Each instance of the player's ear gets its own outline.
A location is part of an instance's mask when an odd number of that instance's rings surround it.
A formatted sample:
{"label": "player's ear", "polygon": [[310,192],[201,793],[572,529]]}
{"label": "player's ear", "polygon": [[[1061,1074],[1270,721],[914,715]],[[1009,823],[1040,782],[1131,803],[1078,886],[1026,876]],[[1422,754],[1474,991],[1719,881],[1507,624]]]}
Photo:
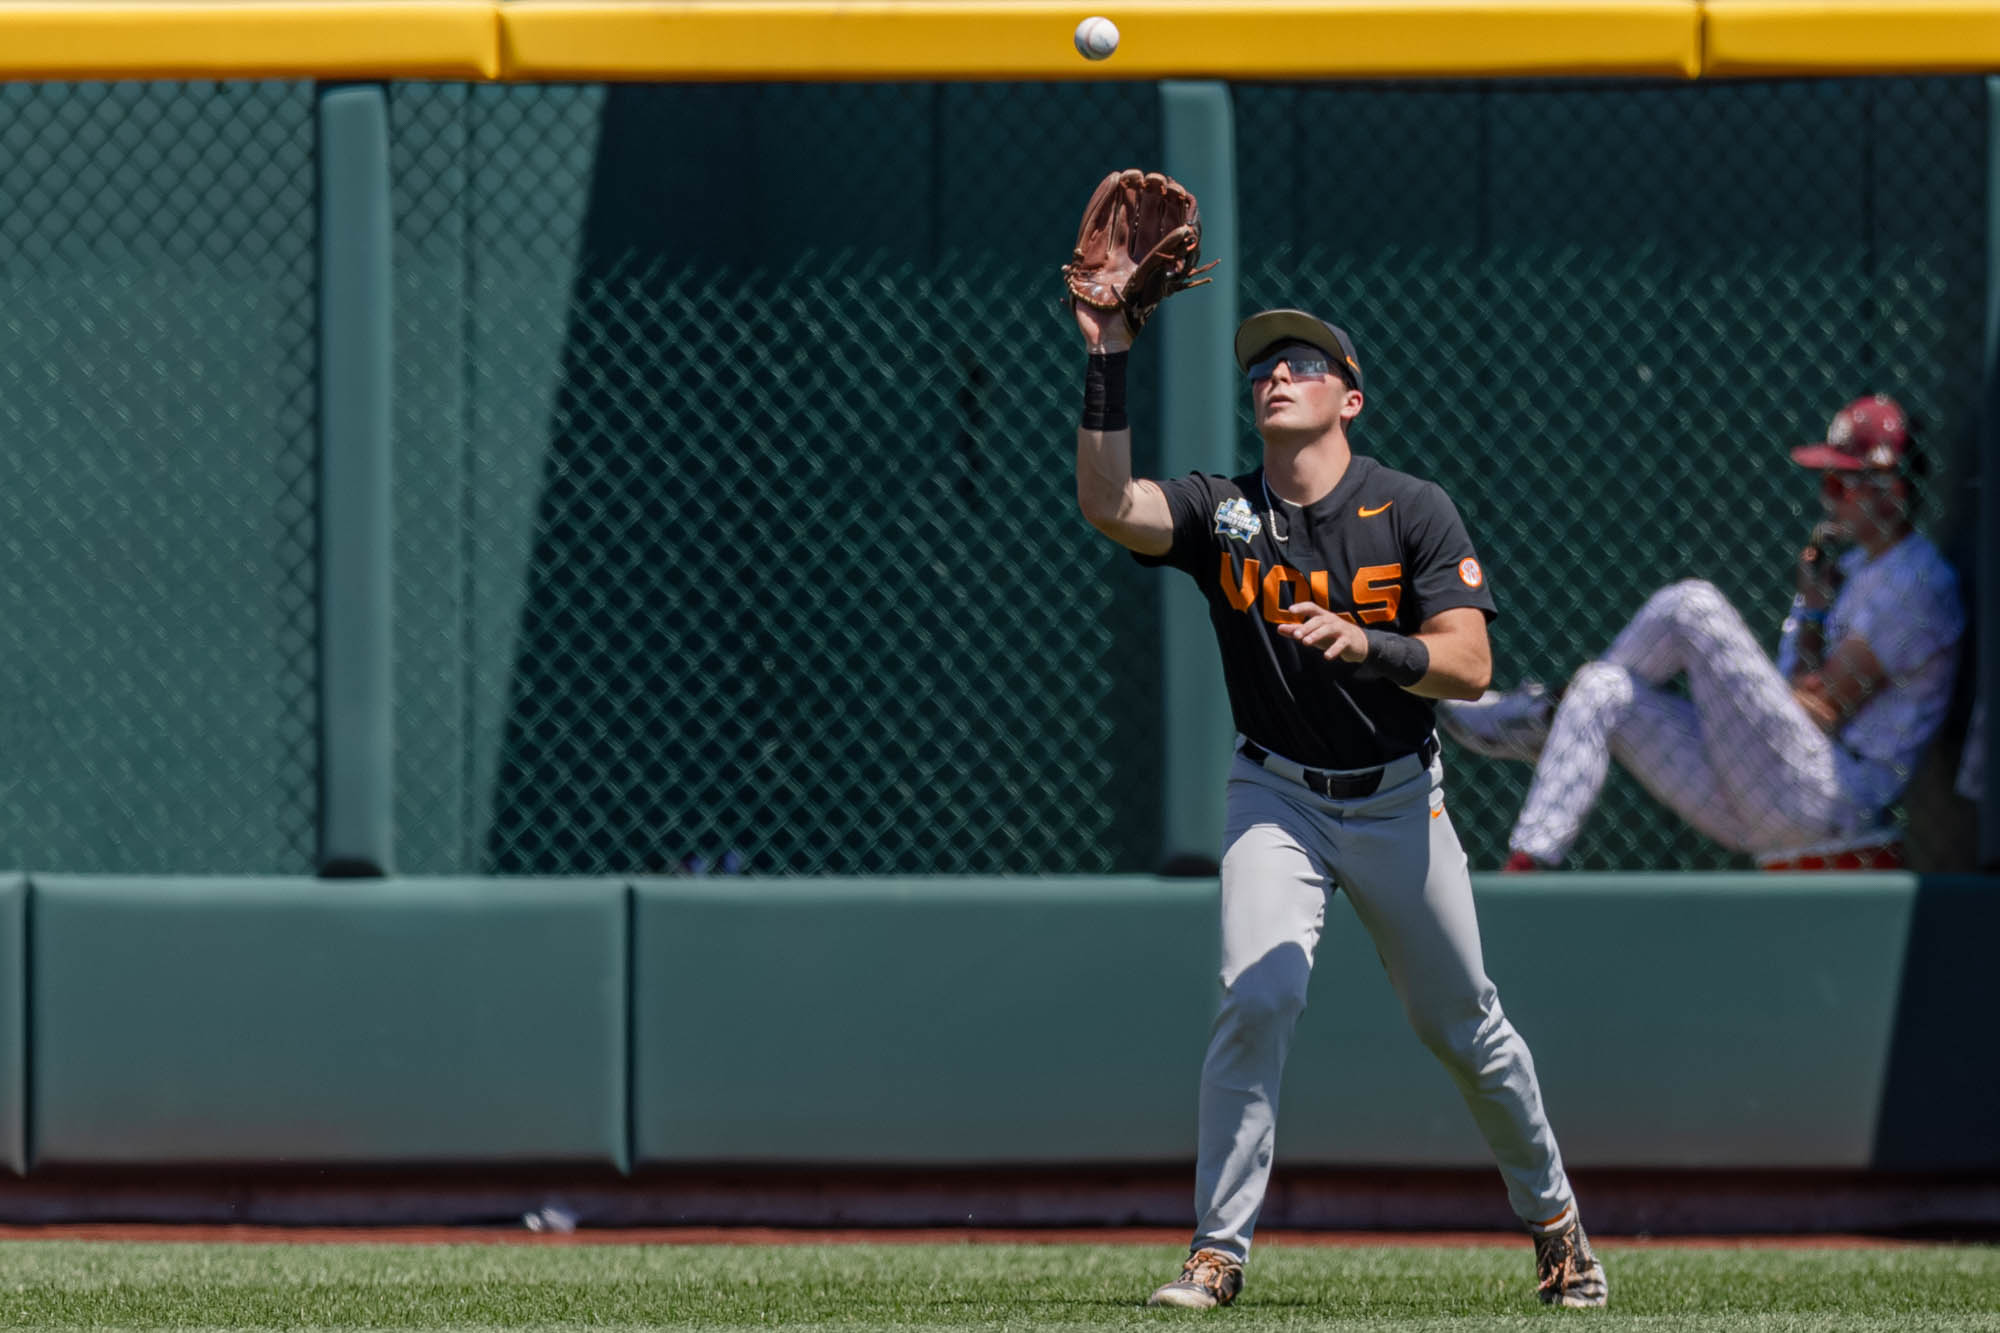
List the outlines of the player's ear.
{"label": "player's ear", "polygon": [[1346,388],[1339,414],[1344,425],[1353,421],[1360,413],[1365,403],[1364,396],[1358,389]]}

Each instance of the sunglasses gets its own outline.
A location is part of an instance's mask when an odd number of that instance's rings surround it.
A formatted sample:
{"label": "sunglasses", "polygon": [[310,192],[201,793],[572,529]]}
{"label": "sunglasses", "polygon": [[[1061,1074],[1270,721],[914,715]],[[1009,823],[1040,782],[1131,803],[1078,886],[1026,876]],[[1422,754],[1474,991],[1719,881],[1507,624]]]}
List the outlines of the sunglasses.
{"label": "sunglasses", "polygon": [[1246,371],[1250,381],[1255,382],[1270,378],[1280,362],[1287,364],[1292,379],[1322,379],[1331,373],[1331,362],[1324,352],[1306,349],[1285,349],[1253,364]]}
{"label": "sunglasses", "polygon": [[1855,472],[1827,471],[1822,476],[1821,491],[1824,496],[1832,498],[1869,491],[1887,491],[1895,480],[1894,474],[1877,472]]}

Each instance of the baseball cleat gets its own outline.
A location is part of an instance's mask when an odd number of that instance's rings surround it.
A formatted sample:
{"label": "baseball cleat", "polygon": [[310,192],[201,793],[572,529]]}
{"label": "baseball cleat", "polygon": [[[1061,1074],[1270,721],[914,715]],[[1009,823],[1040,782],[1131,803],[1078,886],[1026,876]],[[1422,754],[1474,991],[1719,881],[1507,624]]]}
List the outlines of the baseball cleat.
{"label": "baseball cleat", "polygon": [[1554,707],[1543,685],[1528,681],[1512,691],[1487,691],[1476,701],[1440,700],[1435,711],[1439,727],[1458,745],[1482,756],[1533,763],[1538,759],[1549,732]]}
{"label": "baseball cleat", "polygon": [[1605,1307],[1608,1297],[1608,1283],[1603,1267],[1594,1254],[1579,1221],[1572,1217],[1568,1224],[1551,1232],[1534,1234],[1539,1299],[1545,1304],[1573,1308]]}
{"label": "baseball cleat", "polygon": [[1179,1277],[1155,1290],[1146,1302],[1147,1306],[1210,1309],[1231,1304],[1243,1287],[1242,1264],[1217,1250],[1205,1248],[1196,1251],[1188,1258]]}

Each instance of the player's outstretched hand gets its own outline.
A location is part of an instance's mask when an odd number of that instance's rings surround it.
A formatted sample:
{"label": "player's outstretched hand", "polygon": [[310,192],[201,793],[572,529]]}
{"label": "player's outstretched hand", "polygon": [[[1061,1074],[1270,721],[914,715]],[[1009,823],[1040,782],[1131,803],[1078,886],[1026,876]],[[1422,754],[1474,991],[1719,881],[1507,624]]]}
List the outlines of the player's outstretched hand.
{"label": "player's outstretched hand", "polygon": [[1133,345],[1133,335],[1120,311],[1096,309],[1078,300],[1071,300],[1071,307],[1078,326],[1083,335],[1088,349],[1095,351],[1117,352],[1129,350]]}
{"label": "player's outstretched hand", "polygon": [[1326,659],[1358,663],[1364,660],[1369,649],[1365,632],[1359,625],[1333,613],[1315,603],[1305,601],[1292,604],[1288,610],[1304,618],[1299,624],[1283,624],[1278,627],[1279,633],[1309,647],[1320,649]]}
{"label": "player's outstretched hand", "polygon": [[[1210,283],[1205,275],[1215,264],[1200,265],[1201,226],[1197,201],[1185,187],[1164,174],[1129,168],[1110,172],[1097,186],[1084,210],[1071,258],[1061,269],[1069,299],[1092,347],[1118,351],[1128,346],[1163,301],[1175,293]],[[1083,307],[1089,307],[1097,318],[1086,323]]]}

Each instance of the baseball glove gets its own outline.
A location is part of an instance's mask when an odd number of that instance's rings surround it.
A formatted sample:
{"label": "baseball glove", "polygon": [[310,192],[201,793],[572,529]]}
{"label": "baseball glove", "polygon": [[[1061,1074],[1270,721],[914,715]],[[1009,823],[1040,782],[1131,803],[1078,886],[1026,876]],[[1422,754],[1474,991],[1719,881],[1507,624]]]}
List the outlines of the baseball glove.
{"label": "baseball glove", "polygon": [[1217,261],[1198,267],[1201,230],[1197,201],[1185,187],[1163,174],[1127,169],[1112,172],[1096,187],[1083,215],[1072,260],[1061,269],[1071,298],[1103,311],[1120,310],[1133,335],[1138,333],[1162,301],[1172,294],[1212,281],[1198,276],[1215,267]]}

